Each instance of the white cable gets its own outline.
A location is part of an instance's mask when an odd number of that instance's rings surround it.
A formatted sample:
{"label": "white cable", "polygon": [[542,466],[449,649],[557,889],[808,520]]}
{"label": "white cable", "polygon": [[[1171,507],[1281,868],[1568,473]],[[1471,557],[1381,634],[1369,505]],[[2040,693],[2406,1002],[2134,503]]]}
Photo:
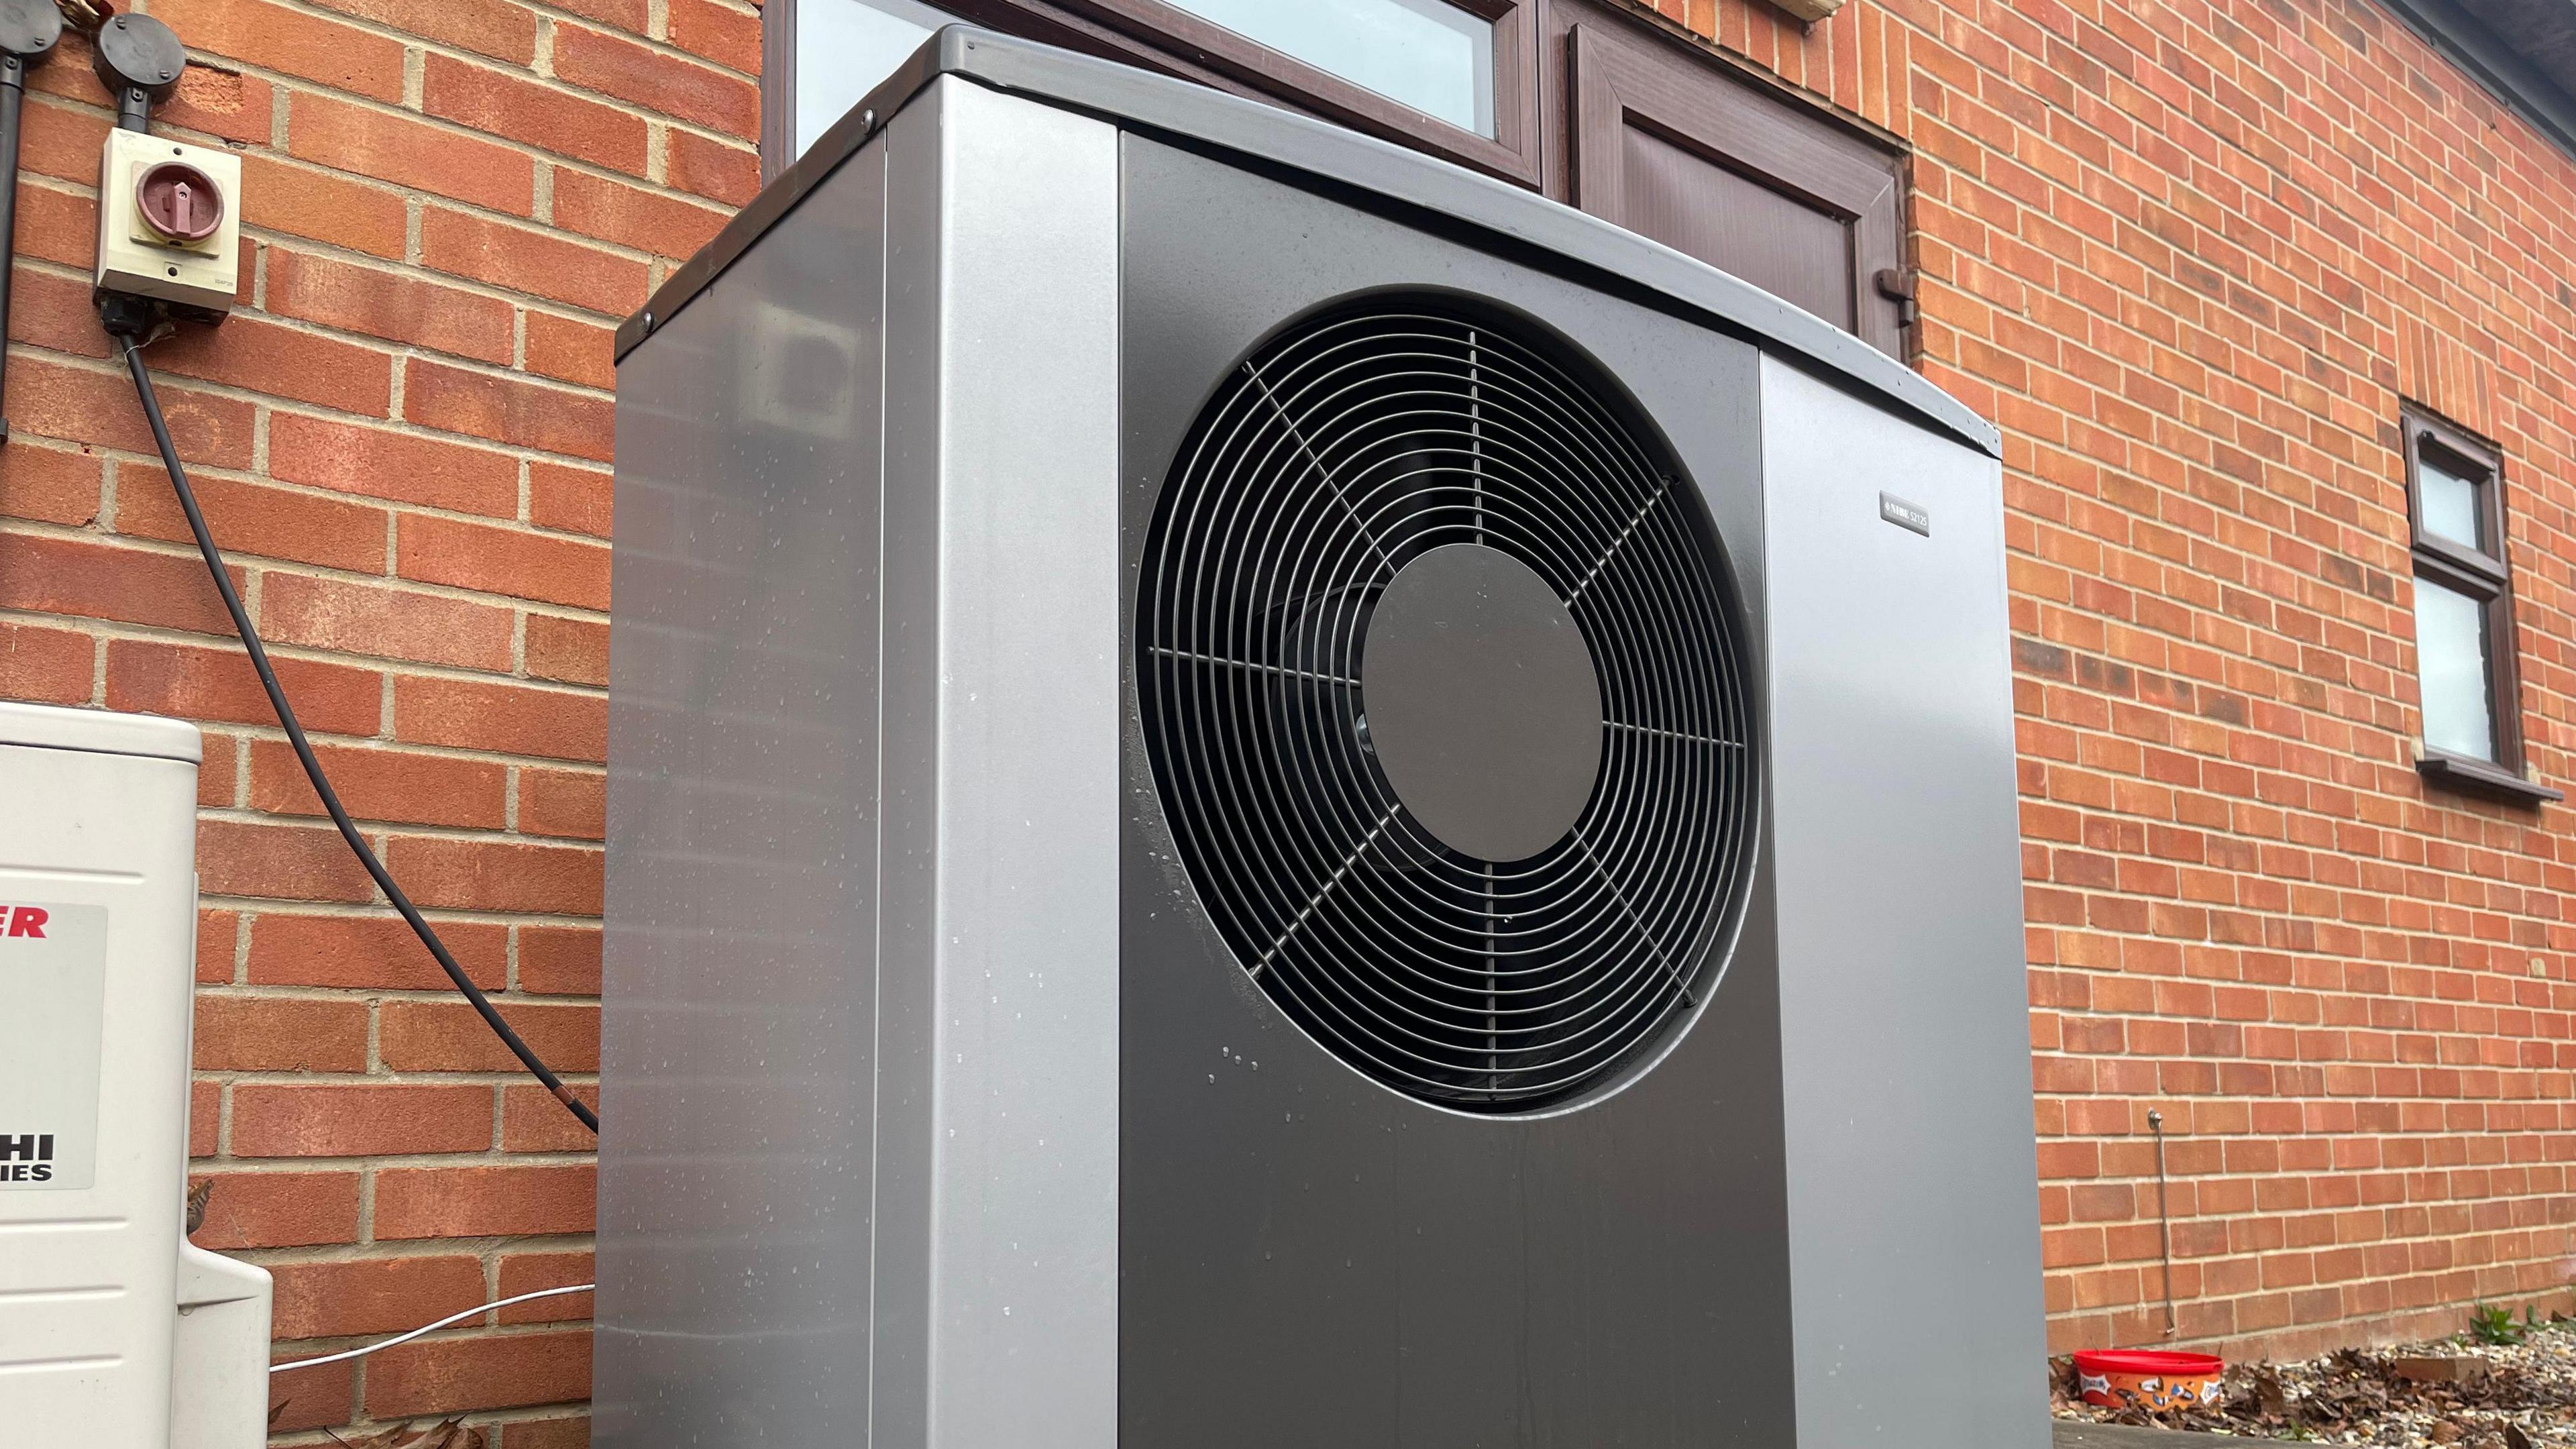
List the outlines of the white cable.
{"label": "white cable", "polygon": [[551,1288],[523,1294],[464,1310],[400,1335],[366,1346],[333,1354],[273,1365],[269,1371],[273,1374],[294,1369],[331,1363],[360,1357],[401,1344],[457,1322],[486,1312],[537,1299],[594,1290],[594,1283]]}

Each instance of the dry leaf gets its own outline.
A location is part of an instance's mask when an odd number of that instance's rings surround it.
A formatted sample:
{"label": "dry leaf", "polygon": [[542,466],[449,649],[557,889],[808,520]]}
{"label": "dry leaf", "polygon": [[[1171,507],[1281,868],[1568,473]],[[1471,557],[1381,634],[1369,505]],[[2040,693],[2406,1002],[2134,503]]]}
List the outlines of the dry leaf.
{"label": "dry leaf", "polygon": [[358,1440],[341,1439],[336,1433],[331,1436],[349,1449],[487,1449],[487,1440],[480,1429],[464,1426],[461,1416],[423,1429],[414,1429],[407,1425],[399,1425]]}
{"label": "dry leaf", "polygon": [[2267,1365],[2257,1369],[2255,1376],[2255,1396],[2260,1412],[2266,1415],[2287,1418],[2290,1411],[2286,1392],[2277,1371]]}
{"label": "dry leaf", "polygon": [[186,1197],[185,1231],[189,1236],[201,1228],[216,1180],[210,1177],[202,1181],[187,1192]]}

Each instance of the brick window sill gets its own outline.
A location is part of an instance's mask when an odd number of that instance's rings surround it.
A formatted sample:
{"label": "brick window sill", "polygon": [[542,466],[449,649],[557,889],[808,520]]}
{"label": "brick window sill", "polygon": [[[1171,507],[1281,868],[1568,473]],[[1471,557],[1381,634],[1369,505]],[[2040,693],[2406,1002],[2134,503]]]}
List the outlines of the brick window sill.
{"label": "brick window sill", "polygon": [[2433,787],[2534,807],[2565,798],[2561,791],[2529,781],[2491,763],[2467,757],[2429,751],[2416,763],[2420,775]]}

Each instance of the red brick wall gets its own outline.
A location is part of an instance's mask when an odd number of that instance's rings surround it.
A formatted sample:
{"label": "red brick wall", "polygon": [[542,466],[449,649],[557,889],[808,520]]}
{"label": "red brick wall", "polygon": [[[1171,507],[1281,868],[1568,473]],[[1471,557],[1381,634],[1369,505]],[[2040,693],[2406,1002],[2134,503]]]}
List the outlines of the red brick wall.
{"label": "red brick wall", "polygon": [[[188,330],[147,352],[211,521],[335,780],[395,872],[530,1041],[577,1082],[595,1082],[612,381],[608,328],[756,188],[758,12],[739,0],[149,0],[196,58],[164,128],[244,156],[242,307],[218,331]],[[276,1273],[280,1355],[323,1351],[533,1287],[588,1279],[593,1176],[588,1135],[521,1076],[390,913],[319,813],[223,620],[88,300],[97,157],[109,118],[82,44],[70,40],[35,78],[27,108],[7,444],[0,452],[0,696],[183,715],[205,726],[193,1176],[214,1184],[201,1244],[245,1253]],[[496,1449],[556,1449],[586,1441],[587,1297],[528,1304],[481,1331],[279,1378],[286,1443],[329,1443],[316,1429],[482,1409]]]}
{"label": "red brick wall", "polygon": [[[2367,0],[2179,0],[2170,4],[1858,0],[1810,31],[1746,0],[1666,2],[1666,13],[1731,54],[1910,144],[1924,369],[2006,428],[2048,1312],[2058,1347],[2158,1337],[2150,1105],[2171,1129],[2177,1280],[2186,1336],[2285,1349],[2455,1325],[2461,1304],[2559,1291],[2568,1277],[2571,935],[2557,924],[2566,812],[2524,813],[2425,794],[2407,763],[2416,714],[2396,401],[2412,396],[2497,439],[2506,453],[2527,727],[2539,769],[2564,782],[2576,463],[2576,167]],[[757,12],[740,0],[154,0],[200,59],[165,125],[245,154],[250,250],[234,320],[151,351],[211,516],[337,777],[394,867],[530,1038],[581,1081],[595,1064],[610,372],[606,329],[753,190]],[[278,1272],[281,1353],[305,1354],[590,1271],[587,1139],[505,1063],[322,826],[222,622],[85,298],[97,149],[107,117],[76,42],[38,76],[29,105],[7,448],[0,450],[0,695],[182,714],[208,727],[195,1146],[214,1192],[202,1243],[245,1252]],[[324,1443],[317,1430],[473,1409],[507,1449],[582,1443],[587,1302],[568,1297],[459,1336],[281,1380],[286,1443]]]}
{"label": "red brick wall", "polygon": [[1742,0],[1662,0],[1665,15],[1910,144],[1915,256],[1925,275],[1922,369],[2004,427],[2042,1217],[2052,1346],[2155,1342],[2163,1330],[2150,1107],[2167,1119],[2182,1336],[2280,1352],[2457,1327],[2470,1301],[2565,1295],[2574,1221],[2570,929],[2561,921],[2571,818],[2427,794],[2410,766],[2418,715],[2398,399],[2424,401],[2502,445],[2531,757],[2546,779],[2567,782],[2576,432],[2576,164],[2368,0],[1857,0],[1809,32]]}

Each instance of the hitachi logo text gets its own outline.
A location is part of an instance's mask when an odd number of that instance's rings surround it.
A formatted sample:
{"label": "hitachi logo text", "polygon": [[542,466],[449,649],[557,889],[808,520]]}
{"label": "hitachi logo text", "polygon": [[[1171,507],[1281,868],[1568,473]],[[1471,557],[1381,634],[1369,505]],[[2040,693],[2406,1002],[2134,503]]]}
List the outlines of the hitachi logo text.
{"label": "hitachi logo text", "polygon": [[53,1172],[52,1162],[55,1154],[55,1135],[50,1133],[30,1133],[16,1134],[0,1133],[0,1182],[49,1182]]}

